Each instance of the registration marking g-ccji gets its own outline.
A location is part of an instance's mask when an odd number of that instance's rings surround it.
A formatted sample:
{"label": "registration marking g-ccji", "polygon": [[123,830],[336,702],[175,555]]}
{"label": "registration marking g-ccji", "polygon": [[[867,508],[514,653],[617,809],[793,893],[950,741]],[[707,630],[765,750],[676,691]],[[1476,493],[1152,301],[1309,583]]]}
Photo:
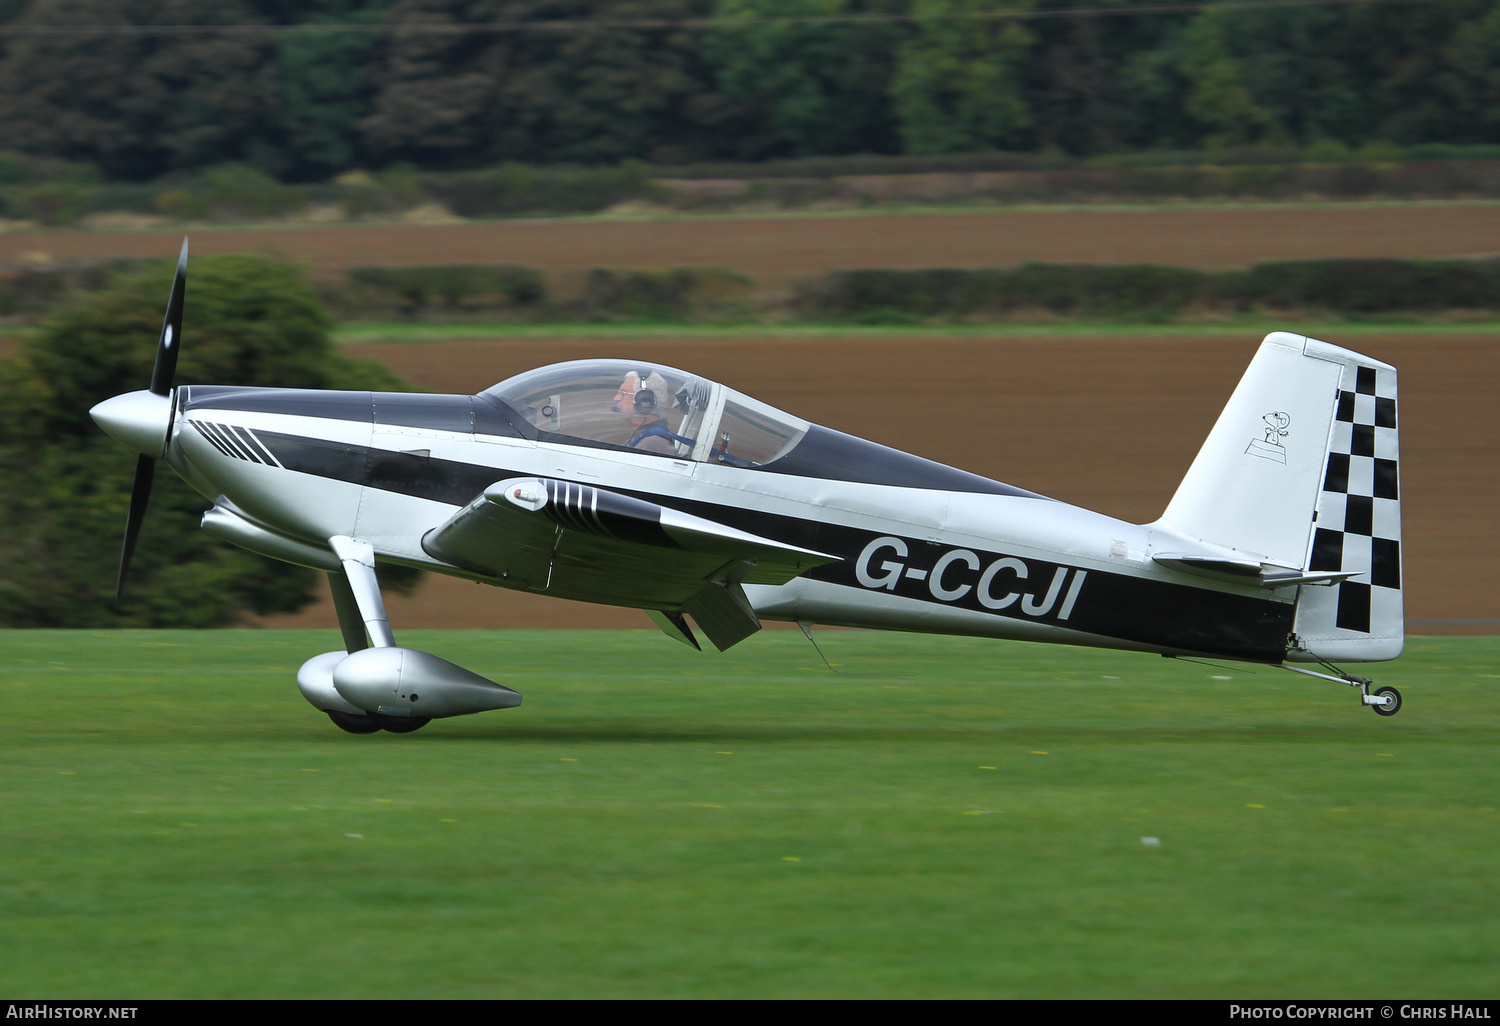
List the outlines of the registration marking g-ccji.
{"label": "registration marking g-ccji", "polygon": [[909,565],[910,547],[906,541],[896,536],[880,536],[867,543],[855,563],[855,575],[860,585],[870,589],[895,591],[903,579],[925,583],[927,592],[936,600],[949,603],[965,601],[971,594],[981,608],[1000,613],[1019,603],[1019,611],[1030,617],[1046,617],[1063,597],[1056,619],[1065,622],[1072,612],[1088,572],[1058,565],[1044,591],[1023,588],[1032,580],[1032,567],[1026,560],[1013,556],[999,556],[986,565],[978,553],[960,547],[943,552],[928,570]]}

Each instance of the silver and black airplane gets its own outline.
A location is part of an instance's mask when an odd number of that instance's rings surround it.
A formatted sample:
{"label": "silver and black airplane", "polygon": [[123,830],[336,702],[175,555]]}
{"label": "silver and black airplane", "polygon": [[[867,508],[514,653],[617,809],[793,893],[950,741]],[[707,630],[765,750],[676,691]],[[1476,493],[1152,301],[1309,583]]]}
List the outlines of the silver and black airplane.
{"label": "silver and black airplane", "polygon": [[439,718],[519,705],[520,694],[433,655],[396,645],[374,572],[380,560],[539,594],[642,609],[667,636],[697,648],[699,633],[721,651],[755,634],[763,620],[1052,642],[1264,663],[1355,686],[1377,714],[1394,715],[1402,697],[1333,664],[1395,659],[1404,645],[1395,368],[1309,337],[1268,334],[1160,520],[1138,526],[805,421],[690,371],[621,360],[580,360],[524,372],[471,396],[173,384],[182,327],[187,249],[184,241],[149,389],[107,399],[90,412],[102,429],[140,454],[120,567],[122,589],[159,458],[213,503],[201,524],[213,536],[270,557],[328,572],[345,648],[310,658],[296,675],[304,697],[348,732],[410,731]]}

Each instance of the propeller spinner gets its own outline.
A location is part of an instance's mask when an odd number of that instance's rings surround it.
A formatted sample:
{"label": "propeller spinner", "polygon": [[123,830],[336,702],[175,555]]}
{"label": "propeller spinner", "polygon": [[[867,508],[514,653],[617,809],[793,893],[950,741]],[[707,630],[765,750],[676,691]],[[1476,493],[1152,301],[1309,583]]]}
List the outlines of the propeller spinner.
{"label": "propeller spinner", "polygon": [[130,502],[117,582],[116,599],[122,598],[123,586],[149,500],[154,478],[155,461],[165,454],[173,412],[172,389],[180,344],[188,245],[185,237],[180,255],[158,346],[149,389],[123,394],[104,401],[92,408],[89,414],[100,427],[118,441],[139,453]]}

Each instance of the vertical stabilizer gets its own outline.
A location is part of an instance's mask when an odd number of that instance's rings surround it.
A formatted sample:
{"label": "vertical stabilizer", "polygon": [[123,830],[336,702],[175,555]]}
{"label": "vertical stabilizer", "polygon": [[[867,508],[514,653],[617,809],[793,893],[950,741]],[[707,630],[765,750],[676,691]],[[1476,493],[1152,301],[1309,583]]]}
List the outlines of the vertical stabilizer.
{"label": "vertical stabilizer", "polygon": [[1284,569],[1336,575],[1337,584],[1300,584],[1289,659],[1369,661],[1394,658],[1401,650],[1404,628],[1401,592],[1396,370],[1388,365],[1314,339],[1277,331],[1267,336],[1156,527],[1188,541],[1231,551],[1235,559],[1261,562],[1267,571]]}

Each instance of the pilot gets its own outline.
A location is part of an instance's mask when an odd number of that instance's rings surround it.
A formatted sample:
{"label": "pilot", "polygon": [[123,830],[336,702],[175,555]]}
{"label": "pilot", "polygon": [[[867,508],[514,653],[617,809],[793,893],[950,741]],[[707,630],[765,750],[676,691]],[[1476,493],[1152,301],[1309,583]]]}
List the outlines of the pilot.
{"label": "pilot", "polygon": [[679,455],[678,442],[692,446],[692,441],[671,431],[666,418],[671,399],[668,383],[660,374],[650,369],[629,372],[614,397],[613,410],[626,418],[632,432],[625,445],[641,451],[669,455]]}

